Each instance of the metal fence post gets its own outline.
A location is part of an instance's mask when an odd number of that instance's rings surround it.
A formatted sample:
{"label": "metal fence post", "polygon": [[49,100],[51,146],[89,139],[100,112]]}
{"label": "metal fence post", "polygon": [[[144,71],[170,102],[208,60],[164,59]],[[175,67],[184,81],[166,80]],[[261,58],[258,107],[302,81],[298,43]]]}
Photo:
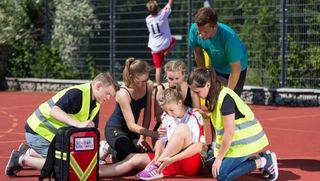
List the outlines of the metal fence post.
{"label": "metal fence post", "polygon": [[[44,43],[47,47],[50,43],[50,36],[51,38],[50,31],[50,25],[49,10],[50,12],[49,8],[49,4],[48,0],[44,0],[44,18],[43,16],[44,20]],[[47,78],[49,77],[48,73],[48,69],[47,66],[44,67],[45,71],[45,77]]]}
{"label": "metal fence post", "polygon": [[110,19],[109,28],[109,38],[110,36],[109,43],[109,50],[110,66],[110,70],[113,75],[115,72],[114,68],[115,66],[115,7],[116,1],[114,0],[110,0],[110,12],[109,21]]}
{"label": "metal fence post", "polygon": [[286,40],[287,28],[287,17],[286,12],[287,14],[286,0],[281,0],[281,48],[282,46],[281,55],[281,60],[282,58],[281,67],[281,72],[280,85],[281,87],[285,87],[286,85],[286,74],[287,72],[286,67],[287,49],[286,44],[287,38]]}
{"label": "metal fence post", "polygon": [[50,42],[50,26],[49,11],[49,4],[48,0],[44,0],[44,43],[48,45]]}
{"label": "metal fence post", "polygon": [[[192,55],[192,50],[190,46],[189,46],[187,41],[188,52],[187,63],[187,67],[188,75],[189,75],[193,66]],[[193,10],[192,0],[188,0],[188,20],[187,24],[188,28],[187,32],[189,32],[191,24],[192,24],[192,8]],[[187,40],[188,42],[188,38],[187,36]]]}

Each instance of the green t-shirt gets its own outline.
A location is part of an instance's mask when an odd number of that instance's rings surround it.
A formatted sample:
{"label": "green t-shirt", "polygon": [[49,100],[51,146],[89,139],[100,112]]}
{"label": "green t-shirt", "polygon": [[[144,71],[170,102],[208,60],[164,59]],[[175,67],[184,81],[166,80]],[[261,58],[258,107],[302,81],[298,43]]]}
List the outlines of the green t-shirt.
{"label": "green t-shirt", "polygon": [[242,42],[235,32],[228,26],[222,23],[218,23],[218,30],[216,34],[212,37],[206,40],[202,40],[199,35],[195,23],[193,23],[190,29],[189,36],[189,45],[192,47],[202,47],[208,54],[210,58],[213,69],[218,72],[224,74],[231,74],[231,68],[229,63],[240,61],[241,65],[241,70],[245,70],[247,68],[248,60],[248,53],[246,45]]}

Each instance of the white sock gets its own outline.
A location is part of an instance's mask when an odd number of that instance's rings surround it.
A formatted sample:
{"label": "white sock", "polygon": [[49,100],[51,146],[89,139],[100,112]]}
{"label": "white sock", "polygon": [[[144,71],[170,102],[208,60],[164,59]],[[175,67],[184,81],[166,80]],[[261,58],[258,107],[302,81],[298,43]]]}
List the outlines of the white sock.
{"label": "white sock", "polygon": [[109,145],[106,143],[103,148],[104,153],[107,153],[105,154],[109,153]]}
{"label": "white sock", "polygon": [[266,165],[267,161],[265,157],[260,157],[261,163],[260,168],[262,168]]}
{"label": "white sock", "polygon": [[23,166],[23,161],[22,163],[24,155],[24,154],[20,156],[18,162],[18,163],[22,168]]}

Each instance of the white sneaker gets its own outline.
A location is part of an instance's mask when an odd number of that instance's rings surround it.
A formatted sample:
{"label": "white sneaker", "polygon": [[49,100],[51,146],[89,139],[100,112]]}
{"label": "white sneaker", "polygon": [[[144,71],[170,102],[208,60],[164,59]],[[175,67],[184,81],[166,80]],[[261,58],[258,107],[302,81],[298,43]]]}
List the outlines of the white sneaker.
{"label": "white sneaker", "polygon": [[99,164],[106,164],[106,159],[108,154],[109,154],[108,152],[109,146],[105,140],[101,140],[99,144]]}

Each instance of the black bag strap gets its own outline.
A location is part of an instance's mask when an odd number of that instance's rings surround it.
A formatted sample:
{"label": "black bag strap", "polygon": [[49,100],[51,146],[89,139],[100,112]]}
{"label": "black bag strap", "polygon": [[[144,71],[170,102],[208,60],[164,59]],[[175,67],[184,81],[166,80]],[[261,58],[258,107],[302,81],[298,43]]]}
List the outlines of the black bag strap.
{"label": "black bag strap", "polygon": [[41,170],[40,176],[39,177],[39,181],[43,181],[46,178],[50,179],[48,180],[50,181],[54,171],[55,153],[55,147],[56,137],[54,137],[49,146],[48,152],[45,163]]}

